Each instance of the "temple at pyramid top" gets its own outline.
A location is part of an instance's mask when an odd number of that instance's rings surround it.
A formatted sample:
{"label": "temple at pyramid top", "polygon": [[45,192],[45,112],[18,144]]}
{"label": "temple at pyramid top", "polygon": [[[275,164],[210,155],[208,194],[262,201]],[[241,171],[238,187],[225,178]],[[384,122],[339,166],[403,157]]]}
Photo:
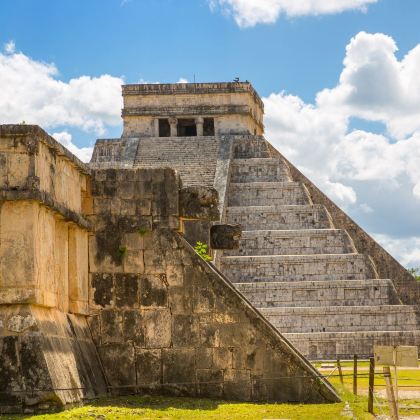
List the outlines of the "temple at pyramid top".
{"label": "temple at pyramid top", "polygon": [[250,82],[198,83],[156,84],[132,84],[123,86],[122,91],[124,106],[122,113],[124,128],[122,137],[172,137],[213,136],[217,134],[249,134],[260,135],[264,132],[263,120],[264,104]]}

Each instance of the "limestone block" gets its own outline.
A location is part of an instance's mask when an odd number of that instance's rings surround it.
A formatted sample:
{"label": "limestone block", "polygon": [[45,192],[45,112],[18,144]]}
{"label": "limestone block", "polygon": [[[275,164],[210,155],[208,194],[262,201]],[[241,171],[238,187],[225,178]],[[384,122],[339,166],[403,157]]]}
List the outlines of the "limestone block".
{"label": "limestone block", "polygon": [[184,218],[211,220],[219,220],[218,201],[218,193],[216,189],[212,188],[197,186],[192,186],[190,187],[185,187],[181,189],[179,194],[180,216]]}
{"label": "limestone block", "polygon": [[129,274],[115,273],[114,278],[115,302],[115,306],[119,308],[127,307],[128,308],[134,308],[139,307],[139,279],[138,275],[133,274]]}
{"label": "limestone block", "polygon": [[[35,206],[33,203],[18,202],[5,202],[0,205],[0,286],[3,292],[4,290],[23,286],[27,287],[36,286],[36,282],[34,270],[35,266],[34,256],[35,238],[34,226]],[[0,303],[10,303],[6,301]]]}
{"label": "limestone block", "polygon": [[[131,391],[127,386],[131,386],[135,389],[136,381],[135,350],[133,345],[129,343],[111,343],[104,346],[99,347],[99,353],[105,369],[105,373],[107,378],[114,387],[117,387],[111,391],[117,393],[126,393]],[[119,390],[118,387],[124,387]]]}
{"label": "limestone block", "polygon": [[131,342],[137,347],[144,347],[145,345],[144,327],[142,314],[137,310],[126,310],[123,314],[123,331],[124,341],[128,343]]}
{"label": "limestone block", "polygon": [[210,230],[210,247],[213,249],[232,249],[239,248],[239,240],[241,236],[242,232],[240,226],[236,225],[226,225],[213,225]]}
{"label": "limestone block", "polygon": [[349,236],[346,231],[333,229],[306,229],[304,230],[289,230],[285,231],[271,230],[263,230],[247,231],[243,232],[239,242],[239,248],[235,250],[225,251],[224,255],[292,255],[327,254],[337,254],[352,253],[356,252],[355,248]]}
{"label": "limestone block", "polygon": [[397,296],[392,283],[388,280],[371,279],[369,280],[303,281],[289,282],[260,282],[240,283],[236,284],[237,289],[242,293],[258,308],[264,307],[327,306],[368,306],[394,304],[397,303]]}
{"label": "limestone block", "polygon": [[156,307],[168,307],[168,296],[166,276],[162,275],[150,275],[148,276],[142,276],[141,278],[140,301],[140,305],[145,308]]}
{"label": "limestone block", "polygon": [[397,305],[386,305],[382,306],[358,306],[336,307],[332,306],[321,308],[314,307],[290,308],[261,308],[260,310],[269,321],[277,328],[284,333],[331,332],[372,331],[411,331],[416,329],[416,317],[415,308],[411,306]]}
{"label": "limestone block", "polygon": [[199,342],[199,323],[198,318],[190,315],[177,315],[173,317],[172,326],[172,331],[173,343],[174,347],[186,347],[197,346]]}
{"label": "limestone block", "polygon": [[331,219],[323,206],[315,205],[311,205],[285,206],[259,206],[237,207],[229,207],[227,210],[226,222],[241,225],[242,229],[246,231],[251,230],[278,230],[309,229],[328,229],[333,228]]}
{"label": "limestone block", "polygon": [[287,182],[292,180],[287,166],[284,161],[280,161],[279,159],[267,158],[252,158],[250,159],[233,159],[231,166],[231,176],[230,181],[234,183],[265,182]]}
{"label": "limestone block", "polygon": [[224,273],[234,282],[238,283],[260,281],[286,281],[341,280],[361,280],[367,278],[376,278],[376,273],[370,260],[367,256],[359,254],[327,254],[323,255],[313,255],[255,256],[241,256],[223,257],[221,260],[221,267]]}
{"label": "limestone block", "polygon": [[[191,382],[191,380],[195,375],[195,350],[192,348],[175,348],[171,349],[163,349],[162,352],[163,378],[163,383],[168,384],[179,384]],[[182,384],[178,386],[182,388]]]}
{"label": "limestone block", "polygon": [[143,316],[145,328],[145,348],[166,348],[170,346],[171,340],[171,317],[169,309],[155,309],[153,310],[148,310],[144,311]]}
{"label": "limestone block", "polygon": [[90,275],[91,277],[91,286],[90,301],[89,303],[91,307],[100,307],[104,308],[113,304],[114,303],[113,298],[114,285],[113,282],[113,275],[108,273],[94,273]]}
{"label": "limestone block", "polygon": [[308,192],[302,184],[293,182],[253,182],[249,183],[231,183],[229,187],[228,206],[260,206],[283,205],[303,205],[311,203]]}
{"label": "limestone block", "polygon": [[137,376],[139,379],[139,386],[148,386],[159,385],[161,382],[161,371],[162,357],[160,349],[151,350],[143,349],[136,349],[136,362]]}

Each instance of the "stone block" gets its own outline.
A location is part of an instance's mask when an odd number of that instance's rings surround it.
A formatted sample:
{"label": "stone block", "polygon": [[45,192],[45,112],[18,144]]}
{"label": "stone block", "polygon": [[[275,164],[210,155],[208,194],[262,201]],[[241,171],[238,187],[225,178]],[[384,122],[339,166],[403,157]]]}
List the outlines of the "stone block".
{"label": "stone block", "polygon": [[199,339],[199,323],[197,317],[189,315],[174,315],[172,321],[172,342],[175,347],[194,347],[198,345]]}
{"label": "stone block", "polygon": [[125,342],[132,342],[137,347],[142,347],[145,345],[144,328],[143,319],[141,313],[137,310],[126,310],[123,314],[122,324],[124,339]]}
{"label": "stone block", "polygon": [[214,220],[219,220],[220,217],[218,207],[218,193],[216,189],[203,186],[189,186],[181,189],[179,196],[179,208],[180,216],[184,218],[191,219]]}
{"label": "stone block", "polygon": [[197,369],[197,373],[198,391],[199,395],[200,395],[212,398],[223,398],[224,378],[223,370],[205,369]]}
{"label": "stone block", "polygon": [[171,320],[171,315],[169,309],[155,309],[153,310],[147,310],[143,311],[143,320],[145,328],[145,344],[146,348],[165,348],[169,347],[172,341],[171,330],[172,325]]}
{"label": "stone block", "polygon": [[123,318],[121,312],[109,309],[100,311],[100,322],[101,340],[101,344],[116,343],[123,341],[123,333],[122,324]]}
{"label": "stone block", "polygon": [[160,349],[152,350],[140,349],[136,349],[136,364],[137,380],[139,387],[148,387],[160,384],[162,380],[161,374],[161,370],[162,358]]}
{"label": "stone block", "polygon": [[119,308],[125,307],[130,308],[135,308],[139,306],[139,298],[138,294],[139,290],[139,276],[135,274],[123,274],[117,273],[114,275],[115,299],[115,306]]}
{"label": "stone block", "polygon": [[213,249],[221,249],[225,250],[239,248],[239,240],[241,236],[242,231],[239,225],[226,225],[213,225],[210,230],[210,247]]}
{"label": "stone block", "polygon": [[111,343],[106,345],[102,345],[98,350],[104,367],[106,376],[112,385],[111,392],[118,394],[130,393],[136,386],[136,367],[135,350],[133,345],[129,343]]}
{"label": "stone block", "polygon": [[192,348],[172,348],[170,349],[163,349],[162,352],[163,376],[163,383],[168,384],[174,384],[185,385],[196,382],[195,373],[195,350]]}
{"label": "stone block", "polygon": [[94,306],[106,307],[113,304],[113,288],[114,290],[113,282],[113,278],[112,274],[99,273],[95,273],[91,275],[91,283],[92,287],[93,295],[91,303]]}
{"label": "stone block", "polygon": [[140,305],[145,308],[154,307],[168,307],[168,295],[166,277],[165,275],[150,275],[148,276],[142,276],[140,283]]}

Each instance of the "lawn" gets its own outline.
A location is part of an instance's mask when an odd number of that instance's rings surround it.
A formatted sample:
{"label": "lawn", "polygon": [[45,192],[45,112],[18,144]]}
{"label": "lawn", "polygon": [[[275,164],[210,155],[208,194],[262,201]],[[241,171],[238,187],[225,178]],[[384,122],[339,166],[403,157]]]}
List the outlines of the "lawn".
{"label": "lawn", "polygon": [[[367,411],[368,362],[361,360],[358,364],[358,389],[360,395],[355,396],[351,393],[352,387],[352,362],[342,362],[344,378],[344,388],[340,383],[337,370],[329,380],[338,390],[343,402],[335,404],[318,404],[314,405],[292,404],[263,404],[241,403],[217,400],[176,397],[142,396],[131,396],[99,399],[85,406],[56,414],[49,414],[33,416],[8,415],[0,416],[1,420],[31,419],[35,420],[86,419],[104,420],[131,419],[154,420],[158,419],[183,420],[248,420],[295,419],[316,420],[343,419],[352,417],[361,420],[374,419]],[[399,374],[399,383],[401,390],[408,389],[420,390],[420,369],[400,369]],[[400,414],[405,416],[420,415],[420,399],[403,399],[400,404]],[[386,400],[376,393],[375,404],[375,414],[388,414],[388,409]],[[376,375],[377,391],[383,390],[384,381],[381,375]],[[332,372],[332,368],[319,369],[326,376]],[[378,367],[375,372],[382,373],[382,367]],[[315,363],[316,368],[320,368],[321,363]],[[407,385],[411,388],[402,388]]]}
{"label": "lawn", "polygon": [[[275,419],[318,419],[322,420],[331,419],[350,418],[345,416],[345,402],[334,404],[303,405],[299,404],[259,404],[241,403],[204,399],[157,397],[145,396],[141,397],[135,396],[101,399],[91,404],[60,413],[34,416],[6,416],[0,417],[2,420],[11,419],[57,420],[62,419],[94,419],[101,420],[132,419],[153,420],[157,419],[186,420],[194,419],[199,420],[252,420]],[[366,398],[362,397],[355,400],[351,394],[344,393],[345,400],[350,402],[351,409],[358,419],[370,419],[373,418],[364,411],[367,406]]]}

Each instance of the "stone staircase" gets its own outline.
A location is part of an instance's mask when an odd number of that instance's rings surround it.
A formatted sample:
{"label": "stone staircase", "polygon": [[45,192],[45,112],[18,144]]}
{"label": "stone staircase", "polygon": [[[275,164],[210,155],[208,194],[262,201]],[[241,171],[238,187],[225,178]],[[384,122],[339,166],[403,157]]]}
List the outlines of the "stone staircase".
{"label": "stone staircase", "polygon": [[313,359],[336,358],[349,358],[356,354],[366,356],[372,354],[374,344],[392,345],[397,344],[420,345],[420,329],[415,307],[401,304],[392,282],[387,279],[379,279],[375,266],[369,256],[358,253],[350,237],[345,230],[334,229],[332,219],[324,206],[312,203],[310,195],[304,184],[293,181],[286,161],[272,157],[266,142],[261,138],[251,136],[235,141],[227,199],[226,222],[242,225],[243,232],[239,249],[225,251],[220,259],[220,269],[266,318],[305,355]]}

